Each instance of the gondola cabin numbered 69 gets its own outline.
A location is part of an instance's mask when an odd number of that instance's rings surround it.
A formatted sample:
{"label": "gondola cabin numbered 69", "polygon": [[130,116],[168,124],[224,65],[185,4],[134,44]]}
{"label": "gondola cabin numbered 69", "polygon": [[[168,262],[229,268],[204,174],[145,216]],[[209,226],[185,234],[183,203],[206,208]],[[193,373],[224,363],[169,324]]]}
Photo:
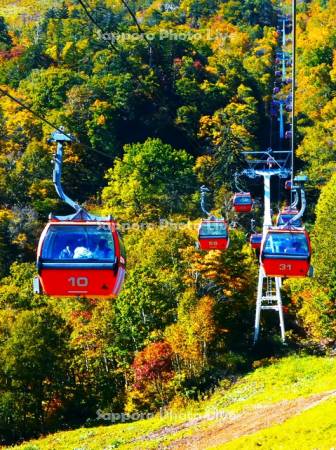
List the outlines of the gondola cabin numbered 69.
{"label": "gondola cabin numbered 69", "polygon": [[124,280],[126,256],[122,240],[113,220],[102,220],[83,221],[51,219],[42,233],[38,247],[37,260],[38,275],[36,292],[38,288],[44,295],[53,296],[108,297],[117,297]]}
{"label": "gondola cabin numbered 69", "polygon": [[228,228],[227,224],[224,219],[215,219],[213,220],[202,220],[202,221],[199,227],[198,236],[198,244],[200,249],[205,251],[214,250],[220,250],[222,251],[227,249],[229,245],[229,237]]}

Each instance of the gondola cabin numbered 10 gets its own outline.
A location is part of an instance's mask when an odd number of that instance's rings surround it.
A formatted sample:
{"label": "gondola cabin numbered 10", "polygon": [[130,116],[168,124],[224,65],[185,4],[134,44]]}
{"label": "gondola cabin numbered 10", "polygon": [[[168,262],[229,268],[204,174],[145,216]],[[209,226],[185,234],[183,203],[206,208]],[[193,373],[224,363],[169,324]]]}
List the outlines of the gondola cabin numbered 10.
{"label": "gondola cabin numbered 10", "polygon": [[46,226],[41,236],[38,248],[37,259],[38,277],[35,281],[35,292],[58,297],[68,296],[93,297],[117,297],[124,280],[126,256],[122,240],[113,220],[103,221],[67,221],[52,219]]}

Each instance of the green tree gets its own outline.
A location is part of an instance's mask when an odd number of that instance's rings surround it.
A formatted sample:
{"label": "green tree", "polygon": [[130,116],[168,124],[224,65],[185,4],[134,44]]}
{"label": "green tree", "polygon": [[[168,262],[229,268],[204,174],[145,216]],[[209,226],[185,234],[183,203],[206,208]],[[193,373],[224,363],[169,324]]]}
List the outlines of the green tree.
{"label": "green tree", "polygon": [[181,287],[178,273],[173,271],[159,272],[149,268],[137,268],[129,272],[127,280],[124,287],[115,304],[116,313],[114,326],[118,333],[114,345],[119,348],[120,359],[126,362],[130,362],[130,358],[133,352],[141,349],[152,334],[163,329],[174,320],[178,297]]}
{"label": "green tree", "polygon": [[0,278],[2,278],[7,272],[9,268],[10,263],[15,257],[15,246],[12,244],[10,235],[9,228],[13,215],[11,211],[5,210],[0,210]]}
{"label": "green tree", "polygon": [[14,262],[11,266],[9,275],[1,280],[0,293],[0,306],[2,309],[27,310],[35,308],[44,304],[41,297],[35,296],[32,291],[32,282],[33,278],[36,273],[35,265],[32,263],[22,263]]}
{"label": "green tree", "polygon": [[274,3],[270,0],[245,0],[241,2],[236,0],[230,0],[223,4],[222,11],[227,20],[235,24],[239,24],[262,25],[273,25],[276,19],[276,14],[274,8]]}
{"label": "green tree", "polygon": [[312,239],[313,253],[312,260],[316,278],[322,285],[336,288],[336,256],[333,250],[336,232],[336,216],[335,207],[336,185],[336,175],[334,174],[331,179],[322,190],[316,208],[316,222]]}
{"label": "green tree", "polygon": [[60,108],[66,100],[66,93],[73,85],[79,85],[84,82],[85,77],[71,70],[52,67],[46,69],[34,70],[31,72],[28,78],[20,83],[20,91],[32,100],[32,106],[35,111],[44,112],[51,110],[55,108]]}
{"label": "green tree", "polygon": [[177,150],[157,139],[148,139],[143,143],[132,144],[124,146],[124,155],[122,159],[117,159],[113,168],[108,171],[106,175],[109,184],[103,191],[103,200],[105,209],[110,210],[118,217],[125,219],[152,219],[157,220],[161,217],[166,217],[175,212],[182,212],[187,208],[188,196],[195,188],[192,164],[192,157],[183,150]]}
{"label": "green tree", "polygon": [[336,334],[336,311],[333,293],[326,287],[322,285],[316,279],[303,279],[299,280],[293,279],[289,279],[284,283],[284,288],[291,298],[290,308],[290,312],[295,314],[299,324],[309,338],[310,339],[321,344],[329,344],[335,342]]}
{"label": "green tree", "polygon": [[[1,343],[0,360],[0,388],[5,397],[1,403],[0,412],[4,412],[8,415],[0,417],[0,423],[2,438],[8,439],[12,437],[12,430],[17,433],[15,437],[23,436],[27,437],[37,432],[44,432],[49,418],[49,408],[56,399],[63,400],[65,393],[63,380],[66,376],[65,365],[67,351],[66,346],[66,335],[63,321],[47,308],[40,309],[42,310],[22,311],[14,316],[12,311],[2,311],[1,316],[2,326],[0,336]],[[4,429],[6,422],[10,427]]]}
{"label": "green tree", "polygon": [[8,32],[8,28],[4,18],[3,16],[0,16],[0,49],[8,49],[12,44],[12,40]]}
{"label": "green tree", "polygon": [[306,280],[288,280],[286,284],[286,288],[292,300],[294,310],[297,314],[302,327],[307,333],[309,337],[318,342],[325,342],[336,340],[336,323],[335,319],[336,315],[335,299],[336,291],[336,257],[333,249],[335,240],[336,230],[336,214],[334,205],[336,193],[336,175],[334,174],[330,180],[323,188],[316,207],[316,222],[312,236],[312,262],[314,269],[314,278]]}

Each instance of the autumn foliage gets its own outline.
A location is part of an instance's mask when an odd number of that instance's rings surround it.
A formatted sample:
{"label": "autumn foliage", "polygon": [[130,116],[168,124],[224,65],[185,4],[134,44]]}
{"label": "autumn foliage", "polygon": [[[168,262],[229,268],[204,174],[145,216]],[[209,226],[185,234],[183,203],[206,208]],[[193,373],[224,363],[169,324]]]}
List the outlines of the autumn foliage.
{"label": "autumn foliage", "polygon": [[[95,421],[97,408],[116,411],[155,411],[177,398],[185,401],[209,390],[222,379],[252,367],[255,355],[251,339],[253,330],[258,261],[248,244],[252,216],[260,230],[263,215],[257,204],[263,195],[261,181],[242,179],[243,189],[250,190],[256,201],[253,215],[235,216],[230,200],[236,188],[233,174],[246,168],[242,151],[265,149],[270,145],[269,105],[274,84],[274,63],[278,42],[276,4],[271,0],[150,2],[139,0],[131,2],[142,29],[152,37],[147,42],[122,2],[86,0],[97,28],[78,1],[4,0],[1,5],[0,28],[0,87],[39,115],[39,117],[1,93],[0,120],[0,438],[3,445],[62,428],[76,427]],[[319,351],[326,351],[335,344],[336,262],[335,258],[336,138],[336,0],[298,2],[298,30],[296,168],[308,173],[306,223],[312,237],[315,279],[285,281],[283,288],[290,346],[319,346]],[[47,142],[54,127],[42,121],[41,117],[73,134],[77,141],[65,148],[63,175],[64,191],[95,214],[116,216],[121,227],[127,250],[127,277],[120,295],[115,300],[39,297],[32,293],[37,241],[50,212],[70,215],[70,211],[58,198],[52,182],[52,163],[55,146]],[[230,225],[230,246],[226,252],[200,252],[195,246],[201,216],[199,187],[204,183],[211,189],[206,202],[212,214],[224,217]],[[276,209],[288,199],[280,180],[272,208]],[[272,330],[272,319],[266,317],[263,330]],[[101,29],[119,39],[107,40]]]}
{"label": "autumn foliage", "polygon": [[136,389],[140,389],[148,382],[162,383],[169,380],[173,376],[172,359],[172,350],[170,345],[166,342],[155,342],[146,347],[143,351],[139,352],[135,357],[132,366],[133,371],[134,369],[135,385]]}

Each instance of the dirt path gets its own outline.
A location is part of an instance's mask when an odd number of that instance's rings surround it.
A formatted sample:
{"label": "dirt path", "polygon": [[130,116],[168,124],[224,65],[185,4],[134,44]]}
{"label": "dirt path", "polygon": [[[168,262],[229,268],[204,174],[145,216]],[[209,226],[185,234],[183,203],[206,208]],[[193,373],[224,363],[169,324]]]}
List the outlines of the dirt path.
{"label": "dirt path", "polygon": [[336,391],[330,391],[319,394],[316,394],[309,397],[297,399],[259,407],[242,413],[230,418],[225,418],[207,430],[203,430],[189,437],[178,440],[163,448],[184,450],[186,449],[203,450],[227,442],[242,436],[252,434],[260,430],[283,422],[292,416],[311,408],[328,399],[336,395]]}

